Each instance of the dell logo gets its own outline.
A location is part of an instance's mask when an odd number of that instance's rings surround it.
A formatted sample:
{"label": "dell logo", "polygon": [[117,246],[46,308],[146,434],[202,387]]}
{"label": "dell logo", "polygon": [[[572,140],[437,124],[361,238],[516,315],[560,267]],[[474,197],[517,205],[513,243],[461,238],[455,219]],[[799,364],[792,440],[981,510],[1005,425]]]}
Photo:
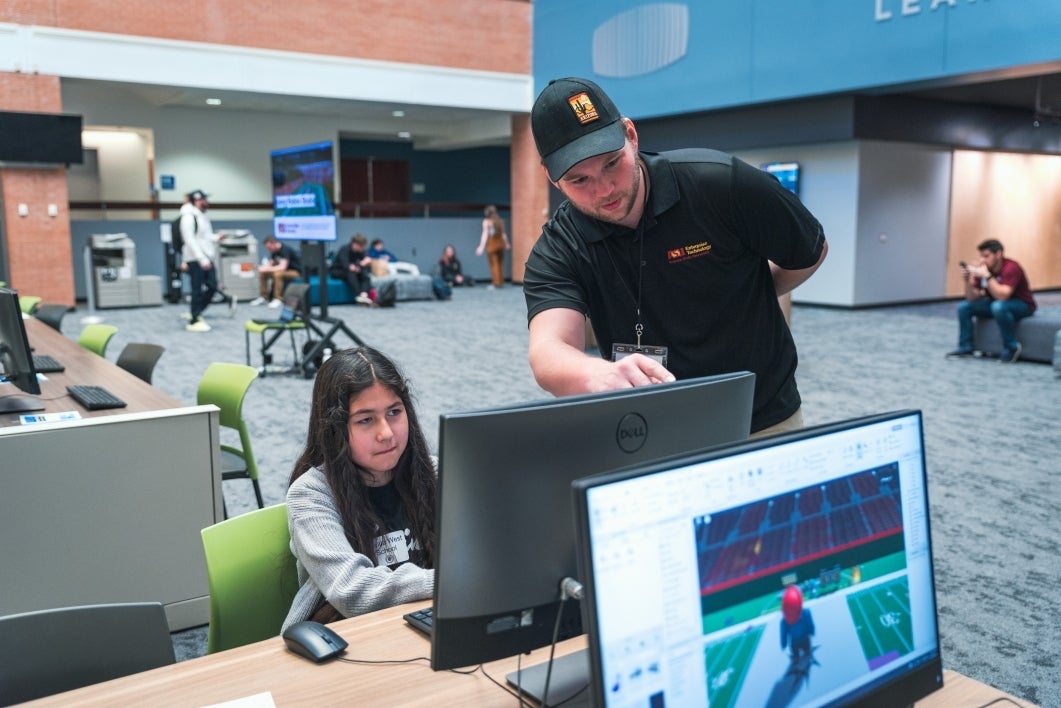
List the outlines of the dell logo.
{"label": "dell logo", "polygon": [[642,448],[647,439],[647,423],[643,417],[636,413],[629,413],[622,417],[618,425],[616,435],[617,443],[621,450],[628,453],[633,453]]}

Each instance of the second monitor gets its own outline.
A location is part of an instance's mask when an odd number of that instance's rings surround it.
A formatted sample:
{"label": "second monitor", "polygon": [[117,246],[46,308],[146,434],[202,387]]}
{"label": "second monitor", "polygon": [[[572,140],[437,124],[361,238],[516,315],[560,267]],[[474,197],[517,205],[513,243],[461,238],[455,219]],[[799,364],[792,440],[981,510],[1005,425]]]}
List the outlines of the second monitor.
{"label": "second monitor", "polygon": [[[576,575],[575,534],[570,492],[572,480],[623,466],[747,438],[750,428],[755,374],[740,372],[617,391],[552,399],[512,407],[445,414],[440,419],[438,504],[436,520],[437,544],[431,661],[435,670],[474,665],[533,650],[551,643],[560,602],[560,580]],[[578,602],[568,602],[571,625],[564,635],[582,633]]]}

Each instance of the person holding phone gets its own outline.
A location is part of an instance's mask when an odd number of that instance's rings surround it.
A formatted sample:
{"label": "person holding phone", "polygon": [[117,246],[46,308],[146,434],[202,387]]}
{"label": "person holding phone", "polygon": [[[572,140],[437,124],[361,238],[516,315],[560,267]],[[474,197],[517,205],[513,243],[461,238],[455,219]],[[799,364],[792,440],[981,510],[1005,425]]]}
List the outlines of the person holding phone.
{"label": "person holding phone", "polygon": [[1005,258],[1003,245],[997,239],[988,239],[978,245],[980,256],[979,262],[971,266],[963,261],[959,262],[965,289],[965,300],[958,304],[959,336],[958,348],[946,354],[947,358],[965,358],[973,355],[974,317],[994,319],[999,329],[1003,347],[999,359],[1001,363],[1012,363],[1018,360],[1022,347],[1016,336],[1016,327],[1019,320],[1032,315],[1037,307],[1028,279],[1022,267],[1014,260]]}

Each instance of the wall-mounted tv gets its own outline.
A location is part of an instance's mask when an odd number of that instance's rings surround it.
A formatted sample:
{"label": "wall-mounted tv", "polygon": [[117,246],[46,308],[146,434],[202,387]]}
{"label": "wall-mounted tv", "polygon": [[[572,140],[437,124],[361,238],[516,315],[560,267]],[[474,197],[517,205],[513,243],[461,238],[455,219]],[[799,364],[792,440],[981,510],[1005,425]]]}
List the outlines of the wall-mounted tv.
{"label": "wall-mounted tv", "polygon": [[83,162],[82,134],[82,116],[43,113],[0,111],[0,161],[22,163],[65,164],[79,164]]}
{"label": "wall-mounted tv", "polygon": [[275,150],[270,153],[274,202],[274,235],[280,239],[319,241],[335,241],[337,236],[336,218],[334,208],[335,186],[335,167],[333,143],[329,141]]}
{"label": "wall-mounted tv", "polygon": [[761,165],[761,169],[775,176],[784,187],[794,194],[799,195],[800,177],[800,165],[796,162],[774,162]]}

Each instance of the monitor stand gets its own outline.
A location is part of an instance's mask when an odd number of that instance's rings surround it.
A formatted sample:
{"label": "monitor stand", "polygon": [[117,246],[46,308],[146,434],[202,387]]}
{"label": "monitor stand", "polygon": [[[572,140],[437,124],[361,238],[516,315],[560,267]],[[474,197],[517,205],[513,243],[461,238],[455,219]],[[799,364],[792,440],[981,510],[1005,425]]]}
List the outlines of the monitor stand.
{"label": "monitor stand", "polygon": [[[554,706],[562,704],[565,708],[590,705],[590,671],[588,650],[582,650],[554,658],[549,684],[549,705]],[[505,675],[508,683],[533,699],[540,705],[545,705],[542,700],[549,663],[546,661]]]}
{"label": "monitor stand", "polygon": [[35,396],[20,394],[13,394],[15,395],[0,396],[0,413],[18,413],[44,410],[45,406],[41,400]]}

